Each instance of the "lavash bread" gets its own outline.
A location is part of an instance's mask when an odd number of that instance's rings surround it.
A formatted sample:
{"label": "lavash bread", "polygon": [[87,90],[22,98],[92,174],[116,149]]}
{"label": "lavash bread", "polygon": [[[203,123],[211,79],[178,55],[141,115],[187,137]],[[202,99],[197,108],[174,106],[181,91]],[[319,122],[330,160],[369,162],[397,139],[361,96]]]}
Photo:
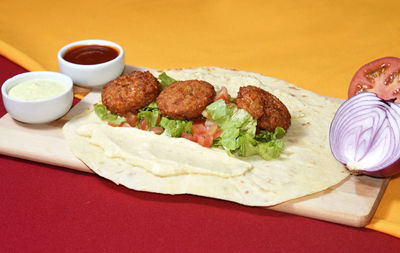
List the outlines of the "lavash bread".
{"label": "lavash bread", "polygon": [[[167,74],[176,80],[186,80],[195,79],[207,81],[215,86],[216,90],[223,86],[227,87],[230,94],[235,97],[241,86],[252,85],[260,87],[278,97],[286,106],[292,116],[292,123],[283,139],[285,143],[284,151],[278,159],[266,161],[258,156],[240,158],[227,156],[223,151],[201,147],[191,148],[196,144],[182,138],[178,139],[158,135],[132,128],[114,128],[99,120],[92,109],[65,123],[63,131],[69,147],[75,155],[91,168],[97,174],[114,182],[135,190],[171,194],[191,194],[231,201],[250,206],[271,206],[292,199],[319,192],[339,183],[349,175],[344,166],[335,160],[329,148],[329,129],[330,123],[340,103],[280,80],[253,73],[213,67],[201,67],[188,69],[166,70]],[[129,145],[143,145],[143,142],[157,143],[158,147],[157,152],[153,152],[151,146],[147,150],[130,149]],[[203,166],[199,161],[213,161],[215,166]],[[186,155],[188,160],[165,161]],[[186,153],[182,154],[182,150],[176,146],[183,145]],[[162,71],[153,71],[154,76],[158,76]],[[168,154],[158,156],[159,152],[168,152]],[[218,155],[210,155],[210,152],[219,152]],[[219,155],[224,158],[218,159]],[[173,152],[180,149],[178,153]]]}

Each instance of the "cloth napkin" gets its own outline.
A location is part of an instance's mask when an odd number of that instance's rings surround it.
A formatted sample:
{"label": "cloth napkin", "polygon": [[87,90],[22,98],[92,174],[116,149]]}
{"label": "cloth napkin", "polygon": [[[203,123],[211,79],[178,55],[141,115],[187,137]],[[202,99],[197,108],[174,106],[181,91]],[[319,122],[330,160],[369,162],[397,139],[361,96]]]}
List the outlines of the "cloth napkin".
{"label": "cloth napkin", "polygon": [[[0,9],[4,11],[0,17],[0,53],[29,70],[45,70],[58,71],[56,54],[60,48],[70,42],[85,39],[107,39],[118,43],[126,50],[126,64],[162,69],[169,68],[204,66],[215,66],[232,68],[261,73],[270,76],[276,77],[326,96],[346,98],[348,85],[356,70],[362,65],[377,58],[388,56],[400,56],[400,49],[398,45],[400,17],[397,12],[400,7],[400,2],[395,0],[379,1],[344,0],[332,1],[327,0],[319,1],[304,0],[300,1],[257,0],[239,1],[217,0],[174,0],[168,1],[108,0],[69,0],[67,4],[61,1],[41,1],[31,2],[4,0],[0,2]],[[373,219],[367,227],[400,237],[400,176],[391,180]]]}

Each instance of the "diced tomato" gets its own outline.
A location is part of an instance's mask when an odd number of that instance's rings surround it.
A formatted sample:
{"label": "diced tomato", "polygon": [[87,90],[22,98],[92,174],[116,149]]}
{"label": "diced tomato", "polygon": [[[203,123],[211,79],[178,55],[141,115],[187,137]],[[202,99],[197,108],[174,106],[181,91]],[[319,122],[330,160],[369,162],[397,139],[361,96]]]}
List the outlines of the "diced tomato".
{"label": "diced tomato", "polygon": [[122,127],[124,123],[124,122],[119,123],[121,124],[115,124],[108,122],[108,126],[109,125],[113,127]]}
{"label": "diced tomato", "polygon": [[191,141],[194,141],[194,139],[193,135],[189,133],[183,132],[181,136],[183,138],[185,138]]}
{"label": "diced tomato", "polygon": [[208,120],[212,120],[211,116],[205,109],[202,113],[202,116],[208,119]]}
{"label": "diced tomato", "polygon": [[218,130],[214,133],[213,138],[215,139],[219,137],[220,137],[221,133],[222,135],[223,130],[221,129]]}
{"label": "diced tomato", "polygon": [[205,123],[206,132],[207,134],[212,136],[217,132],[218,128],[217,124],[214,122],[209,120],[208,119]]}
{"label": "diced tomato", "polygon": [[126,116],[127,121],[128,123],[131,127],[135,127],[138,120],[137,115],[132,113],[128,113]]}
{"label": "diced tomato", "polygon": [[159,124],[161,120],[161,116],[160,115],[162,114],[158,113],[156,124],[157,126]]}
{"label": "diced tomato", "polygon": [[227,104],[231,102],[229,100],[230,96],[226,87],[224,86],[223,86],[216,95],[216,98],[215,96],[214,101],[216,101],[220,99],[226,100],[225,101]]}
{"label": "diced tomato", "polygon": [[192,122],[193,125],[199,124],[203,124],[204,125],[206,120],[201,118],[196,118],[198,119],[193,119]]}
{"label": "diced tomato", "polygon": [[141,120],[138,125],[138,128],[142,130],[147,130],[148,127],[147,122],[145,119],[141,119]]}
{"label": "diced tomato", "polygon": [[198,135],[198,138],[197,143],[205,147],[211,147],[213,143],[213,137],[209,135],[205,134],[203,135]]}
{"label": "diced tomato", "polygon": [[214,139],[219,137],[223,131],[218,129],[218,127],[216,123],[210,120],[199,119],[195,119],[194,121],[193,119],[192,130],[192,134],[183,133],[181,137],[188,139],[197,143],[205,147],[211,147]]}
{"label": "diced tomato", "polygon": [[155,126],[155,127],[150,128],[150,131],[154,132],[154,133],[159,135],[163,133],[164,129],[163,128],[159,126]]}
{"label": "diced tomato", "polygon": [[204,133],[206,132],[206,128],[204,124],[205,123],[193,123],[192,126],[192,133],[193,135],[198,134]]}

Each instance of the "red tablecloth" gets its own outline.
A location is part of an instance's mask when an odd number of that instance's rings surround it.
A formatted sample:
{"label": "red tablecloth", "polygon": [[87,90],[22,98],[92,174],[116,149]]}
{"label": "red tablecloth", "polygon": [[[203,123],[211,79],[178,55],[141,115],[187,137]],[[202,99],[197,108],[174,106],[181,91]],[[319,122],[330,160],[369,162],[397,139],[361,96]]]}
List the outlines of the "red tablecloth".
{"label": "red tablecloth", "polygon": [[[400,239],[378,232],[362,228],[354,228],[258,208],[253,208],[223,201],[187,195],[173,196],[133,191],[91,174],[78,172],[66,169],[8,157],[0,155],[0,252],[400,252]],[[0,56],[0,83],[25,70]],[[0,108],[1,117],[6,113],[2,102]]]}

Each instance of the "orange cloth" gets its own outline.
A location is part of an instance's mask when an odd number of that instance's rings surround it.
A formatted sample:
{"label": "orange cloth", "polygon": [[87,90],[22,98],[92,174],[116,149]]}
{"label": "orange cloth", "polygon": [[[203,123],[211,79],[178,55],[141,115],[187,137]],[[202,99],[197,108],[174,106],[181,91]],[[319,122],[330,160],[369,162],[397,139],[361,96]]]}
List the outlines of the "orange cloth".
{"label": "orange cloth", "polygon": [[0,54],[16,63],[22,67],[31,71],[41,71],[46,69],[39,64],[39,63],[23,53],[5,42],[0,40]]}
{"label": "orange cloth", "polygon": [[[245,1],[209,0],[134,1],[130,0],[118,0],[110,1],[100,0],[38,1],[27,4],[22,1],[1,0],[0,9],[4,11],[0,17],[0,37],[5,43],[0,43],[0,53],[10,58],[30,70],[40,70],[42,66],[48,70],[58,71],[56,56],[58,50],[67,43],[78,40],[94,38],[106,39],[119,43],[126,50],[126,63],[133,65],[156,68],[192,67],[197,66],[216,66],[233,68],[260,73],[285,80],[323,95],[342,98],[346,97],[348,84],[356,70],[365,63],[384,56],[400,56],[400,49],[398,42],[400,31],[397,26],[400,22],[399,10],[400,2],[396,0],[380,1],[341,0],[337,1],[277,1],[250,0]],[[390,183],[376,214],[369,227],[400,237],[400,177],[395,177]],[[8,45],[21,50],[23,54]]]}

